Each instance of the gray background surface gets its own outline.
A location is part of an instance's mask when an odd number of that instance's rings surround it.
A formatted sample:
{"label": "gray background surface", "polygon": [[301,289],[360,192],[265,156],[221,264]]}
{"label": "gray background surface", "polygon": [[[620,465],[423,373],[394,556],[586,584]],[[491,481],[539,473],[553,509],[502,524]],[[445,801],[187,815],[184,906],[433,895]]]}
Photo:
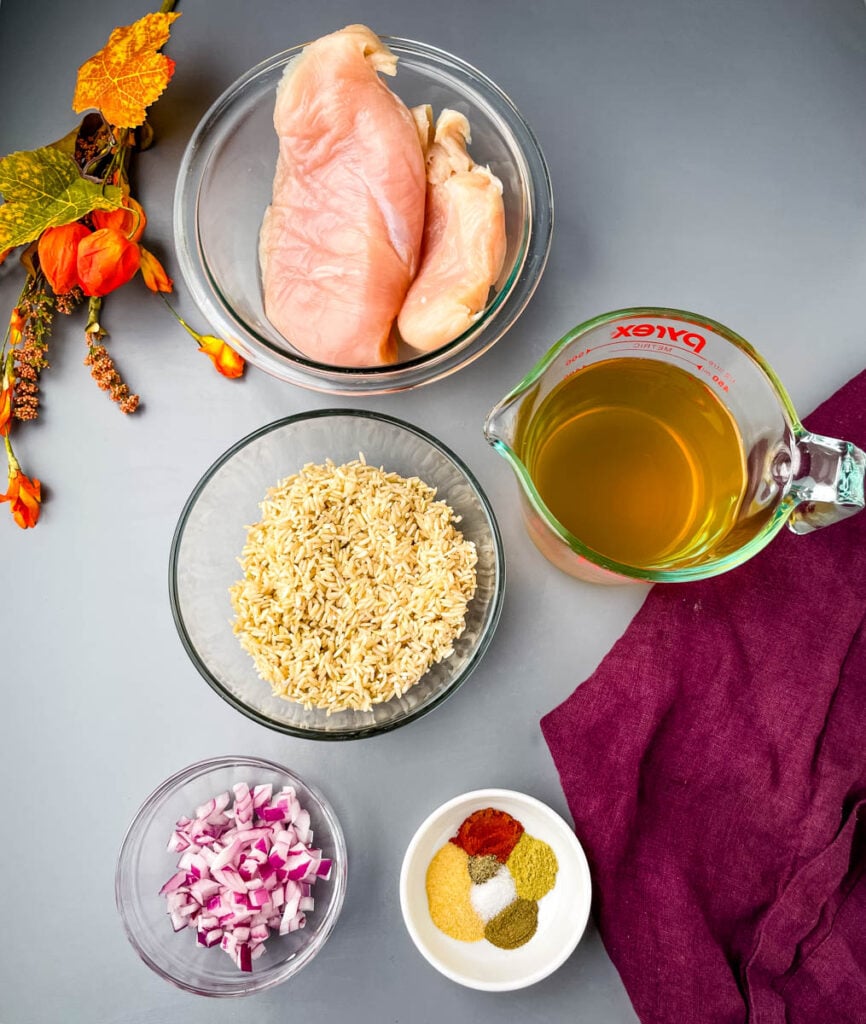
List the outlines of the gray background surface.
{"label": "gray background surface", "polygon": [[[593,928],[564,967],[534,988],[502,997],[462,989],[440,976],[416,952],[402,924],[396,890],[400,861],[414,829],[433,808],[459,792],[487,785],[523,789],[568,814],[537,720],[590,674],[639,608],[647,588],[598,589],[563,576],[541,559],[522,530],[511,473],[480,435],[484,414],[567,328],[607,309],[643,304],[682,306],[715,317],[753,341],[777,369],[804,415],[866,363],[863,322],[866,275],[866,10],[861,0],[560,0],[442,0],[425,4],[378,0],[186,0],[168,48],[178,71],[151,118],[159,143],[140,159],[137,193],[149,215],[147,239],[177,277],[169,223],[175,178],[186,140],[210,102],[248,67],[274,52],[356,21],[451,50],[484,71],[512,97],[537,134],[549,163],[557,205],[550,263],[530,308],[497,347],[457,376],[411,394],[351,401],[303,392],[251,370],[240,384],[221,379],[139,281],[110,297],[103,317],[117,362],[143,400],[142,412],[126,418],[95,388],[84,366],[83,318],[57,325],[39,424],[15,436],[24,468],[45,480],[47,501],[37,530],[20,532],[0,506],[3,805],[0,850],[4,923],[0,931],[0,1023],[216,1024],[233,1019],[401,1022],[534,1020],[629,1024],[637,1018]],[[491,648],[470,682],[431,716],[379,739],[337,745],[285,738],[247,721],[209,691],[183,652],[170,616],[166,580],[170,538],[185,498],[208,465],[240,436],[281,415],[335,404],[384,410],[430,430],[462,455],[485,487],[498,513],[507,553],[508,584],[503,617]],[[175,990],[141,965],[123,935],[112,897],[115,857],[125,829],[140,802],[164,777],[196,759],[227,752],[260,754],[286,763],[326,792],[342,821],[350,851],[349,891],[339,924],[321,955],[291,983],[241,1002],[202,1000]],[[111,27],[132,22],[149,8],[133,0],[3,0],[0,17],[0,152],[34,148],[66,133],[75,122],[69,107],[78,65],[104,44]],[[0,270],[0,314],[5,319],[22,281],[13,260]],[[206,331],[178,281],[178,308]]]}

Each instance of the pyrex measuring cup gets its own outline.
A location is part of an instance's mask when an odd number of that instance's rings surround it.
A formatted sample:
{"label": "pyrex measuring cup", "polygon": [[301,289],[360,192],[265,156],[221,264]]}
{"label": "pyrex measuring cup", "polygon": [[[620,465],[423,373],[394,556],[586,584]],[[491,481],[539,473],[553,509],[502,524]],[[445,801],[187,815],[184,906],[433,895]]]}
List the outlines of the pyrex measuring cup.
{"label": "pyrex measuring cup", "polygon": [[[489,414],[485,424],[485,437],[509,462],[518,478],[525,522],[533,541],[550,561],[571,575],[596,582],[619,583],[637,580],[676,582],[711,576],[735,567],[762,549],[785,524],[795,533],[808,533],[863,509],[865,454],[851,443],[812,434],[802,426],[788,396],[774,372],[749,343],[724,326],[705,317],[680,310],[648,307],[619,310],[594,318],[571,330]],[[652,360],[677,367],[698,380],[719,399],[740,438],[743,488],[730,498],[731,520],[723,535],[708,550],[697,549],[648,566],[627,565],[596,550],[566,528],[551,512],[540,495],[533,473],[538,446],[546,441],[544,423],[537,415],[548,397],[576,374],[607,360],[615,373],[630,360]],[[606,496],[587,487],[580,500],[602,502]],[[639,504],[644,498],[635,486],[634,501]],[[639,512],[652,517],[651,502]]]}

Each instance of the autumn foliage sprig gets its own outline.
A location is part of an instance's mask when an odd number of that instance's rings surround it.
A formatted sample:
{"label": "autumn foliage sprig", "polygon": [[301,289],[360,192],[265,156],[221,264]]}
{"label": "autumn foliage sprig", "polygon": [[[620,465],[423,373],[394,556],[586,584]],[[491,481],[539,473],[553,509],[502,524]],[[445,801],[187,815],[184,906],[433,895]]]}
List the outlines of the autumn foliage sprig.
{"label": "autumn foliage sprig", "polygon": [[[87,348],[84,360],[97,384],[125,414],[137,410],[140,397],[128,388],[104,342],[107,337],[102,318],[103,299],[138,275],[151,291],[165,295],[173,291],[173,282],[156,256],[141,243],[148,221],[143,207],[130,193],[130,167],[135,155],[150,146],[153,136],[146,119],[148,107],[163,93],[173,75],[175,63],[161,51],[179,14],[172,11],[174,0],[166,0],[160,12],[148,14],[131,25],[114,29],[104,47],[80,67],[71,108],[77,113],[90,111],[68,135],[47,147],[8,155],[0,161],[0,263],[16,248],[24,247],[19,260],[27,275],[0,346],[0,429],[8,464],[7,491],[0,494],[0,502],[8,502],[15,522],[24,529],[37,524],[42,498],[40,481],[23,473],[10,441],[13,424],[35,419],[39,412],[41,372],[48,367],[48,346],[55,314],[69,314],[86,303],[85,339]],[[224,377],[237,378],[244,373],[244,359],[219,338],[200,335],[166,306]]]}

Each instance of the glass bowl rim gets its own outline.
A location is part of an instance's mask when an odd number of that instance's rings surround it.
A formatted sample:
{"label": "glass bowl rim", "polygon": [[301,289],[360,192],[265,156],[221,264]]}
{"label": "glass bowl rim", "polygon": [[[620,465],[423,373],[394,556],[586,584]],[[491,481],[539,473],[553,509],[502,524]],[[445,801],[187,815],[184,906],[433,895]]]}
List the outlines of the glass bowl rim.
{"label": "glass bowl rim", "polygon": [[[207,133],[251,82],[284,64],[302,51],[309,41],[284,49],[257,63],[234,80],[202,114],[184,150],[177,175],[172,215],[175,252],[183,277],[197,308],[220,333],[226,333],[251,363],[277,379],[321,393],[338,395],[385,394],[431,384],[466,366],[484,354],[512,328],[532,298],[546,268],[552,243],[554,204],[549,167],[538,139],[514,102],[494,81],[467,61],[436,46],[404,37],[382,34],[378,37],[392,49],[450,66],[495,98],[495,112],[501,117],[504,110],[510,118],[507,128],[523,164],[521,176],[528,208],[524,216],[518,257],[502,289],[484,311],[483,331],[476,335],[477,324],[442,347],[387,366],[347,367],[319,363],[295,352],[276,352],[232,307],[212,280],[198,237],[198,199],[212,150],[202,145]],[[505,312],[505,319],[497,324],[498,315]],[[191,202],[192,212],[184,210]],[[484,338],[492,324],[489,338]]]}
{"label": "glass bowl rim", "polygon": [[[180,640],[191,662],[208,685],[233,708],[255,722],[282,734],[311,740],[342,741],[375,737],[420,719],[436,708],[463,685],[481,661],[493,638],[501,615],[504,597],[506,569],[503,541],[497,519],[489,498],[472,472],[459,456],[429,432],[391,415],[365,410],[330,408],[303,412],[283,417],[259,427],[236,442],[214,461],[200,478],[185,502],[174,531],[170,549],[168,581],[171,612]],[[230,693],[214,676],[188,635],[181,610],[177,586],[179,553],[186,525],[198,499],[217,472],[237,454],[256,440],[283,427],[296,423],[336,416],[372,420],[400,428],[423,440],[451,462],[465,479],[481,506],[489,527],[494,554],[494,587],[486,617],[476,645],[463,669],[431,700],[404,716],[388,722],[334,732],[324,732],[276,722]]]}
{"label": "glass bowl rim", "polygon": [[[150,792],[139,805],[126,828],[116,859],[114,883],[115,904],[127,939],[139,958],[157,975],[181,990],[213,998],[229,998],[255,994],[274,987],[288,980],[307,966],[325,944],[340,917],[347,889],[348,861],[346,842],[342,826],[331,804],[318,788],[281,763],[255,755],[239,755],[225,754],[199,760],[175,771]],[[132,869],[130,861],[134,848],[132,844],[133,833],[149,812],[157,810],[171,794],[180,792],[184,784],[216,770],[238,766],[257,767],[273,771],[304,787],[318,805],[331,831],[334,846],[333,895],[321,931],[290,960],[285,962],[282,971],[275,965],[274,973],[266,980],[239,972],[238,989],[221,992],[200,987],[176,977],[157,963],[143,947],[132,930],[125,911],[126,896],[122,891],[122,881]]]}

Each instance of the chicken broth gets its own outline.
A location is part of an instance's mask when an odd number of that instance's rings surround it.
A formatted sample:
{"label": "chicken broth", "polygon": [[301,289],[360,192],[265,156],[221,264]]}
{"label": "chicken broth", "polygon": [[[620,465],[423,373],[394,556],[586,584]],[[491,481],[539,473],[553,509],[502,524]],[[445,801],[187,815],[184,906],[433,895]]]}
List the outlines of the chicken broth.
{"label": "chicken broth", "polygon": [[736,521],[747,482],[743,444],[731,415],[707,385],[681,368],[653,359],[617,358],[590,365],[562,381],[543,401],[517,440],[517,448],[544,503],[559,522],[591,549],[626,566],[648,569],[710,560]]}

